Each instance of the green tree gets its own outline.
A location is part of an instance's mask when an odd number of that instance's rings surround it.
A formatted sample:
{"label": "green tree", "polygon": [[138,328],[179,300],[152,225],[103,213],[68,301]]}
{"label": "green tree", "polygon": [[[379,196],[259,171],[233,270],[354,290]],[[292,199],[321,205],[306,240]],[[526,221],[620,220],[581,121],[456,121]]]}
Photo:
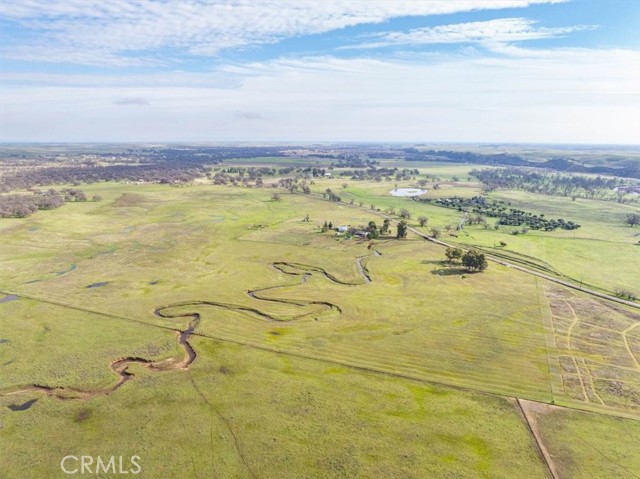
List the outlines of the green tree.
{"label": "green tree", "polygon": [[445,252],[445,254],[449,262],[454,262],[461,259],[463,255],[463,250],[459,248],[455,247],[448,247]]}
{"label": "green tree", "polygon": [[625,222],[632,227],[638,224],[640,224],[640,214],[635,213],[631,213],[627,215],[626,220]]}
{"label": "green tree", "polygon": [[374,239],[378,238],[379,234],[379,231],[377,226],[375,222],[374,221],[370,221],[367,226],[368,236],[369,239]]}
{"label": "green tree", "polygon": [[477,271],[482,272],[488,267],[488,263],[484,254],[481,253],[476,250],[470,250],[462,256],[462,262],[464,266],[468,269],[472,271]]}
{"label": "green tree", "polygon": [[403,220],[398,223],[397,228],[397,233],[396,238],[398,239],[402,239],[406,238],[407,234],[407,225],[406,221]]}
{"label": "green tree", "polygon": [[411,215],[408,209],[404,208],[402,208],[399,213],[399,216],[404,219],[410,219],[411,217]]}
{"label": "green tree", "polygon": [[428,218],[425,216],[420,216],[419,218],[418,216],[418,221],[421,227],[422,227],[426,226],[428,222]]}

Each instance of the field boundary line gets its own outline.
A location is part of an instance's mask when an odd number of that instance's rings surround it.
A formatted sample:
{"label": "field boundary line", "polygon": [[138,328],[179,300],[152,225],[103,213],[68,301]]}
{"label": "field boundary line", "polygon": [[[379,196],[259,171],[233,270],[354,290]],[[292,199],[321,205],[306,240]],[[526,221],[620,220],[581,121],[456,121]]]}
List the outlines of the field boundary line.
{"label": "field boundary line", "polygon": [[535,443],[539,453],[543,460],[549,473],[553,479],[561,479],[555,468],[555,465],[547,449],[539,435],[536,427],[532,423],[532,421],[529,417],[526,410],[522,405],[520,398],[516,398],[516,402],[520,411],[521,411],[526,426]]}
{"label": "field boundary line", "polygon": [[[469,386],[446,382],[438,379],[416,376],[400,372],[396,372],[374,367],[356,364],[341,360],[319,357],[298,352],[275,349],[265,346],[239,340],[215,336],[204,333],[194,332],[192,336],[210,340],[224,342],[272,353],[337,365],[369,373],[383,375],[394,378],[407,380],[430,384],[466,392],[471,392],[502,399],[514,398],[515,396],[485,390]],[[527,398],[518,398],[532,402],[585,413],[616,417],[629,420],[640,421],[640,417],[626,412],[607,408],[607,410],[582,409],[578,404],[569,406]]]}
{"label": "field boundary line", "polygon": [[69,304],[63,302],[22,293],[0,289],[0,294],[12,295],[34,301],[51,304],[62,307],[106,317],[130,322],[134,322],[139,324],[163,329],[174,332],[180,331],[176,328],[162,325],[116,314],[91,309]]}
{"label": "field boundary line", "polygon": [[[268,352],[323,362],[329,364],[335,364],[362,371],[386,376],[442,386],[468,392],[472,392],[498,398],[506,399],[515,397],[510,394],[504,394],[436,379],[421,377],[399,372],[395,372],[373,367],[355,364],[345,361],[327,358],[318,357],[298,352],[278,350],[248,342],[194,332],[192,336],[240,345]],[[162,329],[174,332],[180,330],[170,327],[152,323],[133,318],[71,305],[58,301],[40,298],[32,295],[10,292],[5,289],[0,289],[1,294],[13,294],[25,298],[102,316],[137,323],[143,325]],[[617,410],[607,410],[601,411],[582,408],[578,405],[564,406],[553,404],[559,407],[582,412],[617,417],[633,420],[640,421],[640,417]],[[544,404],[552,404],[544,401],[522,398],[529,401]]]}

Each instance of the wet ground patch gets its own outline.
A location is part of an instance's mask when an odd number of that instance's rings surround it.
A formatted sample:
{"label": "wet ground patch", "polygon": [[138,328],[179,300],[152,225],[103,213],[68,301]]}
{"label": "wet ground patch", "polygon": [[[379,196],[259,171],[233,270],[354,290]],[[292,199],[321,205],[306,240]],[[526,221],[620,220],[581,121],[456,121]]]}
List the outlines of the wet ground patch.
{"label": "wet ground patch", "polygon": [[16,300],[20,299],[19,298],[19,296],[13,294],[9,294],[0,299],[0,304]]}
{"label": "wet ground patch", "polygon": [[38,401],[38,397],[27,401],[24,403],[17,405],[13,404],[8,406],[10,410],[15,412],[28,410],[34,403]]}
{"label": "wet ground patch", "polygon": [[66,270],[55,272],[53,273],[57,276],[60,276],[73,271],[77,269],[77,265],[75,264],[73,264]]}

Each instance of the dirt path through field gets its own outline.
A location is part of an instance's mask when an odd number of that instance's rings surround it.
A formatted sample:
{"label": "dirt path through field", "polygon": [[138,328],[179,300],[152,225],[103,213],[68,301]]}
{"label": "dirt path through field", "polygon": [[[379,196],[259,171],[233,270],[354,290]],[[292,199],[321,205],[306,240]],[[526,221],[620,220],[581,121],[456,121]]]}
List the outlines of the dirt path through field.
{"label": "dirt path through field", "polygon": [[546,414],[553,406],[527,400],[516,398],[517,405],[523,416],[525,423],[537,446],[540,454],[546,465],[550,474],[553,479],[562,479],[558,472],[552,457],[542,439],[537,427],[536,414]]}

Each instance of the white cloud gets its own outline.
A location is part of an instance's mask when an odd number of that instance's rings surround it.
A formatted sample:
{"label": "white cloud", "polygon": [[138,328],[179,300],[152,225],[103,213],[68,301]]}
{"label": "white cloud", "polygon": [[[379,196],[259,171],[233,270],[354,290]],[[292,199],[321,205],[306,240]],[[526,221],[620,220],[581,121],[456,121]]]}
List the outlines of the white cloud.
{"label": "white cloud", "polygon": [[149,105],[149,101],[142,97],[125,97],[123,98],[119,98],[113,101],[114,106],[115,105],[127,106],[132,105],[141,106],[145,106]]}
{"label": "white cloud", "polygon": [[372,35],[375,40],[344,48],[357,48],[362,49],[392,46],[455,43],[504,43],[528,40],[536,40],[561,36],[576,31],[595,28],[595,26],[575,25],[577,26],[548,28],[535,26],[536,22],[525,18],[503,18],[486,21],[462,23],[415,29],[405,32],[389,32]]}
{"label": "white cloud", "polygon": [[[291,59],[239,65],[204,74],[197,89],[189,85],[195,74],[188,74],[188,81],[179,81],[181,73],[175,73],[173,86],[141,77],[131,87],[90,85],[61,87],[8,85],[2,92],[3,137],[7,140],[202,141],[350,140],[355,141],[488,141],[606,143],[636,143],[640,124],[640,53],[626,50],[564,49],[552,50],[529,50],[509,47],[497,56],[452,56],[411,62],[365,59],[346,60],[330,57]],[[145,98],[150,104],[143,108],[124,108],[113,105],[113,98]],[[235,77],[234,87],[206,87],[207,80],[219,75]]]}
{"label": "white cloud", "polygon": [[260,113],[245,111],[236,111],[235,113],[235,117],[238,118],[246,120],[263,120],[264,118]]}
{"label": "white cloud", "polygon": [[94,65],[103,61],[108,65],[124,66],[158,60],[150,57],[151,52],[164,49],[163,56],[177,62],[184,54],[213,56],[228,48],[277,42],[285,38],[326,32],[360,24],[380,23],[396,17],[415,15],[433,15],[477,10],[522,7],[542,3],[557,3],[565,0],[384,0],[350,1],[326,0],[319,2],[285,0],[155,1],[95,0],[74,1],[62,0],[5,0],[0,3],[0,17],[19,24],[23,28],[39,35],[35,42],[24,44],[14,38],[1,52],[8,58],[38,61],[76,63]]}

